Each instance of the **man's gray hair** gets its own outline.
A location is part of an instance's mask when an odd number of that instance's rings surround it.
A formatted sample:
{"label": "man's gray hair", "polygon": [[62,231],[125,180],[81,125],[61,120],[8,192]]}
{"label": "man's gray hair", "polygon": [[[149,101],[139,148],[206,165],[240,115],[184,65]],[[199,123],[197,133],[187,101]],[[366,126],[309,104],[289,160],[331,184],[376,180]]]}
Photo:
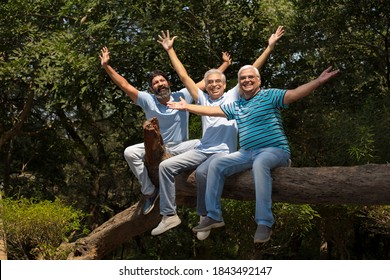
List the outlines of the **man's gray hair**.
{"label": "man's gray hair", "polygon": [[246,65],[242,67],[241,67],[239,71],[238,72],[238,78],[240,81],[240,76],[242,71],[248,69],[253,69],[255,71],[256,75],[256,76],[260,78],[260,74],[258,69],[252,65]]}
{"label": "man's gray hair", "polygon": [[205,85],[209,84],[208,83],[208,79],[209,75],[213,74],[217,74],[221,75],[221,79],[224,84],[226,84],[226,77],[223,73],[223,72],[218,69],[211,69],[207,71],[204,76]]}

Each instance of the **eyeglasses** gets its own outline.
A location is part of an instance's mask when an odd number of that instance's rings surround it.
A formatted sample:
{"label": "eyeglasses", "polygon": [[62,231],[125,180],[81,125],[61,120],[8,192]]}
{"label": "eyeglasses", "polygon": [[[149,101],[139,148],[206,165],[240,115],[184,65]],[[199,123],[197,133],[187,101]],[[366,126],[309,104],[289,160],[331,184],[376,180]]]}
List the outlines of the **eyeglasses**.
{"label": "eyeglasses", "polygon": [[211,85],[215,83],[215,84],[219,84],[223,83],[221,79],[217,79],[213,80],[208,80],[207,83],[209,85]]}
{"label": "eyeglasses", "polygon": [[248,75],[246,76],[240,76],[240,80],[244,80],[248,79],[252,81],[256,79],[254,78],[257,78],[257,76],[252,75]]}

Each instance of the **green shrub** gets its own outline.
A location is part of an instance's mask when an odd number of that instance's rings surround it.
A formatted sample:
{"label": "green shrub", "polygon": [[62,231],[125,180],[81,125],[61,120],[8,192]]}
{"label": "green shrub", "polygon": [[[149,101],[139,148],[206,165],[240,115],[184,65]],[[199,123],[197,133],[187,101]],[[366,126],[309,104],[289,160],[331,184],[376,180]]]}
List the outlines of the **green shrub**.
{"label": "green shrub", "polygon": [[2,213],[4,228],[7,237],[8,255],[8,259],[52,259],[56,249],[63,241],[67,241],[69,236],[76,233],[86,231],[81,222],[85,215],[80,211],[75,209],[71,206],[68,206],[58,199],[53,202],[49,201],[34,201],[34,199],[28,199],[24,198],[16,200],[7,198],[2,201],[3,206]]}

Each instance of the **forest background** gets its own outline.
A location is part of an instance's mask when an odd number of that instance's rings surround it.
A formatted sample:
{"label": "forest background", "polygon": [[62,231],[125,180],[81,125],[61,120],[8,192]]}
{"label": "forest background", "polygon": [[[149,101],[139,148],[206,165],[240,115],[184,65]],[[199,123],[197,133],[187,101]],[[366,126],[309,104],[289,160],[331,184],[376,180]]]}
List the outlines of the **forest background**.
{"label": "forest background", "polygon": [[[139,185],[130,171],[123,157],[125,147],[142,141],[142,124],[145,118],[141,110],[115,86],[100,66],[99,52],[104,45],[110,49],[112,66],[132,84],[141,89],[147,89],[147,73],[155,69],[160,69],[169,73],[174,91],[182,86],[157,38],[160,30],[169,30],[178,37],[175,48],[193,80],[200,80],[208,69],[220,65],[222,51],[229,51],[234,62],[226,72],[229,88],[237,84],[237,71],[241,66],[252,63],[267,45],[267,40],[280,24],[287,30],[261,72],[263,87],[293,88],[316,77],[331,64],[342,73],[307,98],[292,105],[283,112],[284,125],[291,145],[293,165],[297,167],[347,166],[371,163],[387,164],[390,160],[390,2],[385,0],[351,0],[329,1],[287,0],[148,0],[91,0],[12,0],[0,2],[0,182],[3,199],[1,215],[9,259],[52,259],[60,242],[73,241],[89,232],[117,213],[134,204],[140,197]],[[198,241],[189,228],[198,221],[194,209],[180,208],[183,225],[159,237],[151,237],[149,232],[130,240],[112,252],[106,259],[390,259],[390,208],[386,206],[307,205],[275,203],[276,226],[271,242],[255,247],[250,232],[254,232],[254,202],[223,200],[223,207],[227,226],[202,242]],[[191,115],[190,138],[199,138],[201,134],[200,117]]]}

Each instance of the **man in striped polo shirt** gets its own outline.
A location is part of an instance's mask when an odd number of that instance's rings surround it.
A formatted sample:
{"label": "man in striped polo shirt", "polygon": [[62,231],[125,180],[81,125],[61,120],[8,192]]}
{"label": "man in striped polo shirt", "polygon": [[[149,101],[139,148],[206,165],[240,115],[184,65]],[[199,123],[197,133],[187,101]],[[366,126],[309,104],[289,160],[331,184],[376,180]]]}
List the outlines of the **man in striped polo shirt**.
{"label": "man in striped polo shirt", "polygon": [[212,160],[209,166],[206,191],[206,199],[207,217],[197,226],[193,228],[193,232],[201,232],[224,226],[220,202],[225,179],[225,177],[252,168],[255,186],[256,200],[255,220],[257,225],[254,242],[259,243],[268,241],[271,235],[274,222],[272,211],[272,183],[271,170],[278,167],[288,166],[290,155],[288,140],[285,134],[282,123],[281,109],[285,108],[290,104],[308,95],[321,85],[327,82],[337,74],[339,70],[331,71],[331,66],[327,69],[317,78],[292,90],[270,89],[260,89],[261,80],[258,69],[250,65],[241,68],[238,73],[239,86],[242,97],[237,101],[229,104],[213,107],[188,104],[182,98],[180,102],[169,102],[168,107],[173,109],[184,110],[201,115],[225,117],[229,120],[236,120],[238,126],[240,147],[239,151]]}

